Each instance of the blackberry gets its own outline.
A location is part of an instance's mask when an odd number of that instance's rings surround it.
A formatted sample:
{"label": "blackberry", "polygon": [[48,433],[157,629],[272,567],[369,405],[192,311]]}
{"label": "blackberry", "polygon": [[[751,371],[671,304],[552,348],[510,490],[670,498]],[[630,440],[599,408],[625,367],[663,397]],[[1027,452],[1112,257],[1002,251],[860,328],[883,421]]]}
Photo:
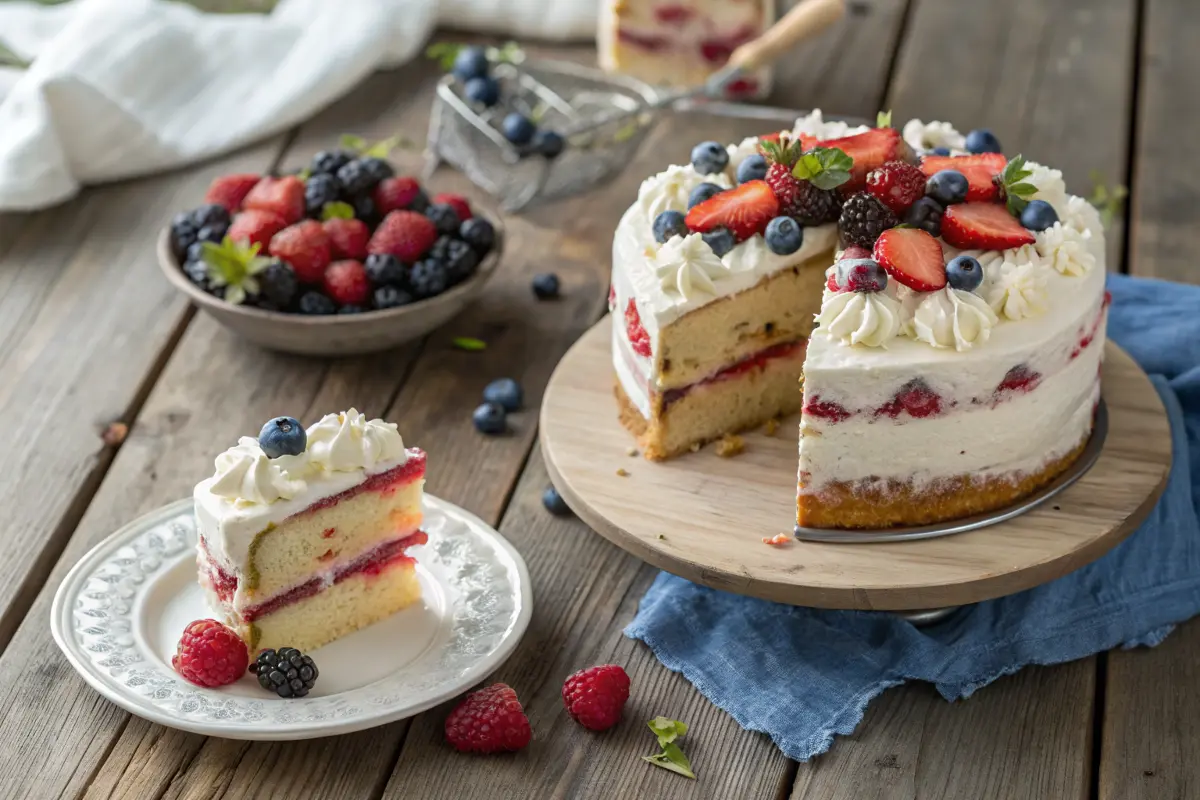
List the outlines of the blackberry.
{"label": "blackberry", "polygon": [[442,261],[445,265],[449,285],[454,285],[465,280],[473,274],[479,263],[479,256],[467,243],[456,239],[448,239],[447,251]]}
{"label": "blackberry", "polygon": [[803,226],[815,226],[837,221],[842,209],[842,197],[838,189],[824,190],[807,181],[800,181],[792,209],[796,220]]}
{"label": "blackberry", "polygon": [[170,236],[172,251],[177,260],[182,261],[186,255],[190,246],[197,241],[198,228],[187,212],[176,215],[171,225]]}
{"label": "blackberry", "polygon": [[348,202],[353,206],[355,217],[362,221],[373,229],[380,222],[381,218],[378,213],[376,204],[370,194],[363,194],[349,198]]}
{"label": "blackberry", "polygon": [[356,159],[348,162],[337,170],[336,176],[346,194],[352,196],[357,196],[370,191],[381,179],[373,176],[362,159]]}
{"label": "blackberry", "polygon": [[894,213],[878,199],[866,192],[859,192],[847,199],[842,209],[838,223],[842,238],[846,243],[871,248],[882,232],[897,225],[899,221]]}
{"label": "blackberry", "polygon": [[446,290],[448,283],[448,276],[446,267],[442,262],[435,259],[426,259],[417,263],[412,267],[409,277],[409,283],[415,298],[422,299],[433,297],[440,294]]}
{"label": "blackberry", "polygon": [[218,245],[224,237],[228,226],[217,223],[200,228],[197,232],[196,236],[197,242],[210,242]]}
{"label": "blackberry", "polygon": [[939,237],[941,233],[942,221],[944,210],[941,204],[932,197],[927,196],[919,199],[911,206],[906,215],[905,222],[908,224],[926,231],[935,237]]}
{"label": "blackberry", "polygon": [[185,255],[187,261],[204,262],[204,251],[203,242],[197,241],[188,247]]}
{"label": "blackberry", "polygon": [[405,268],[395,256],[388,254],[370,254],[364,262],[364,268],[369,279],[374,286],[390,286],[403,287],[407,277]]}
{"label": "blackberry", "polygon": [[386,160],[374,157],[363,157],[360,161],[372,181],[372,187],[382,181],[395,175],[394,170]]}
{"label": "blackberry", "polygon": [[194,283],[203,290],[208,291],[211,285],[207,264],[202,261],[189,259],[182,268],[186,276]]}
{"label": "blackberry", "polygon": [[407,292],[392,286],[384,286],[375,290],[373,295],[374,305],[376,309],[386,309],[399,307],[413,303],[413,297]]}
{"label": "blackberry", "polygon": [[473,248],[482,256],[492,249],[495,239],[495,231],[493,225],[487,220],[477,216],[463,222],[459,229],[459,237]]}
{"label": "blackberry", "polygon": [[339,199],[341,188],[336,177],[327,173],[313,173],[305,183],[305,202],[307,215],[314,218],[320,218],[324,206]]}
{"label": "blackberry", "polygon": [[310,165],[310,171],[313,176],[320,174],[335,175],[339,169],[354,158],[353,154],[344,150],[336,150],[332,151],[321,151],[315,154]]}
{"label": "blackberry", "polygon": [[197,228],[212,227],[227,228],[231,220],[229,212],[224,206],[217,204],[205,204],[191,212],[192,221]]}
{"label": "blackberry", "polygon": [[299,289],[298,281],[292,267],[284,262],[277,260],[265,267],[258,275],[261,295],[265,301],[280,309],[285,309],[291,306]]}
{"label": "blackberry", "polygon": [[261,686],[283,698],[304,697],[310,692],[319,676],[319,670],[312,658],[291,647],[283,647],[278,650],[266,649],[260,653],[254,663],[249,666],[249,671],[256,675]]}
{"label": "blackberry", "polygon": [[332,300],[323,294],[315,291],[308,291],[300,297],[299,304],[299,311],[301,314],[314,315],[326,315],[336,313],[336,307]]}
{"label": "blackberry", "polygon": [[423,189],[418,188],[417,192],[408,205],[407,209],[415,212],[424,214],[430,206],[430,202],[428,197],[425,193]]}
{"label": "blackberry", "polygon": [[460,224],[460,220],[457,212],[454,207],[447,204],[433,204],[425,211],[425,215],[433,222],[439,234],[448,235],[457,233]]}

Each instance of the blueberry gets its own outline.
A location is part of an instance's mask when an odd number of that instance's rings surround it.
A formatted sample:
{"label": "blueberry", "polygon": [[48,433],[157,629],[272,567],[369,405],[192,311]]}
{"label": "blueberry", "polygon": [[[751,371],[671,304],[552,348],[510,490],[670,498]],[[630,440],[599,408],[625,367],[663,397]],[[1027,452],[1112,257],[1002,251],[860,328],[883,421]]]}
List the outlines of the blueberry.
{"label": "blueberry", "polygon": [[789,255],[799,250],[803,242],[803,228],[792,218],[785,215],[771,220],[766,229],[764,235],[768,249],[779,255]]}
{"label": "blueberry", "polygon": [[265,300],[280,309],[287,309],[294,300],[299,288],[298,282],[293,269],[289,264],[277,260],[266,266],[257,276],[262,296]]}
{"label": "blueberry", "polygon": [[373,286],[394,286],[401,287],[406,283],[407,275],[404,265],[392,254],[372,254],[367,256],[364,266],[367,275]]}
{"label": "blueberry", "polygon": [[743,160],[739,165],[736,173],[737,181],[739,184],[754,180],[760,180],[765,178],[767,171],[767,166],[765,158],[762,155],[754,154]]}
{"label": "blueberry", "polygon": [[673,210],[662,211],[655,219],[652,228],[654,237],[657,242],[663,243],[675,236],[684,237],[688,235],[689,231],[685,223],[685,217],[681,212]]}
{"label": "blueberry", "polygon": [[425,211],[425,215],[433,222],[439,234],[447,235],[457,233],[460,225],[460,220],[457,212],[454,207],[448,204],[433,204]]}
{"label": "blueberry", "polygon": [[534,135],[532,145],[535,151],[547,158],[552,159],[560,155],[565,147],[565,141],[559,133],[551,130],[539,130]]}
{"label": "blueberry", "polygon": [[195,209],[191,214],[194,225],[198,228],[210,227],[227,228],[231,220],[229,212],[225,207],[218,204],[206,204]]}
{"label": "blueberry", "polygon": [[934,147],[931,151],[932,155],[943,156],[950,156],[951,152],[949,148],[943,146]]}
{"label": "blueberry", "polygon": [[495,235],[494,227],[488,220],[478,217],[474,217],[463,222],[458,231],[459,237],[473,248],[481,256],[490,251],[494,243]]}
{"label": "blueberry", "polygon": [[1026,228],[1033,231],[1043,231],[1051,227],[1059,221],[1056,211],[1048,202],[1041,200],[1031,200],[1020,215],[1020,223]]}
{"label": "blueberry", "polygon": [[416,299],[424,299],[436,296],[444,292],[448,288],[449,280],[445,264],[440,261],[427,258],[413,265],[409,275],[409,287]]}
{"label": "blueberry", "polygon": [[196,241],[188,247],[186,253],[186,260],[190,262],[204,262],[204,243],[200,241]]}
{"label": "blueberry", "polygon": [[937,201],[944,206],[964,202],[967,196],[969,188],[969,182],[963,173],[952,169],[945,169],[937,172],[927,180],[925,190],[927,195]]}
{"label": "blueberry", "polygon": [[395,308],[410,304],[415,300],[409,293],[394,286],[382,286],[374,291],[373,295],[374,307],[381,310]]}
{"label": "blueberry", "polygon": [[190,246],[197,241],[197,228],[189,215],[185,214],[176,217],[171,226],[171,247],[176,258],[182,261],[185,257]]}
{"label": "blueberry", "polygon": [[502,130],[505,137],[512,143],[516,145],[526,145],[532,140],[536,130],[534,123],[520,113],[512,112],[505,117],[502,124]]}
{"label": "blueberry", "polygon": [[489,69],[489,64],[484,47],[468,46],[460,49],[456,56],[452,70],[453,74],[461,80],[466,81],[475,78],[486,76]]}
{"label": "blueberry", "polygon": [[942,221],[944,210],[941,204],[930,196],[926,196],[918,199],[909,209],[904,219],[905,223],[924,230],[936,238],[941,235]]}
{"label": "blueberry", "polygon": [[484,76],[473,78],[467,81],[464,88],[464,95],[471,102],[487,107],[491,107],[499,101],[500,95],[500,85],[494,78]]}
{"label": "blueberry", "polygon": [[691,152],[691,163],[700,174],[712,174],[722,172],[728,164],[729,158],[726,148],[718,142],[712,141],[706,141],[695,146]]}
{"label": "blueberry", "polygon": [[976,154],[983,153],[1002,153],[1002,148],[996,136],[989,129],[977,129],[969,132],[965,138],[965,145],[968,152]]}
{"label": "blueberry", "polygon": [[713,183],[706,182],[700,184],[690,192],[688,199],[688,206],[689,210],[693,207],[726,190]]}
{"label": "blueberry", "polygon": [[341,187],[334,174],[319,172],[311,175],[305,183],[305,203],[307,215],[314,218],[319,218],[326,204],[337,201],[341,192]]}
{"label": "blueberry", "polygon": [[476,429],[482,433],[492,435],[503,433],[506,428],[506,413],[503,407],[497,403],[485,402],[476,408],[473,413],[473,422]]}
{"label": "blueberry", "polygon": [[226,226],[210,225],[199,229],[196,236],[197,242],[210,242],[218,245],[222,240],[226,231]]}
{"label": "blueberry", "polygon": [[532,283],[532,288],[535,295],[539,300],[551,299],[559,296],[560,284],[559,279],[557,275],[552,273],[543,273],[535,276]]}
{"label": "blueberry", "polygon": [[503,378],[490,382],[483,391],[484,402],[498,404],[507,412],[517,411],[521,407],[523,399],[523,393],[519,384],[511,378]]}
{"label": "blueberry", "polygon": [[721,257],[731,251],[736,244],[736,240],[733,234],[729,229],[722,226],[719,226],[707,232],[702,234],[703,241],[708,244],[716,256]]}
{"label": "blueberry", "polygon": [[308,315],[326,315],[336,313],[336,306],[330,298],[316,291],[309,291],[300,297],[299,306],[300,313]]}
{"label": "blueberry", "polygon": [[950,261],[946,267],[946,276],[948,285],[955,289],[970,292],[978,288],[983,280],[983,269],[979,261],[969,255],[959,255]]}
{"label": "blueberry", "polygon": [[336,150],[332,151],[320,151],[314,156],[310,165],[310,171],[313,176],[320,174],[334,175],[339,169],[354,158],[354,154],[344,150]]}
{"label": "blueberry", "polygon": [[295,456],[301,454],[305,451],[307,443],[307,437],[305,429],[295,418],[281,416],[268,421],[261,429],[258,439],[258,443],[266,455],[272,459],[287,455]]}
{"label": "blueberry", "polygon": [[563,516],[569,514],[571,510],[559,493],[552,485],[543,492],[542,500],[544,507],[551,513],[557,516]]}
{"label": "blueberry", "polygon": [[477,252],[473,249],[466,242],[448,237],[443,237],[446,242],[441,258],[446,267],[446,271],[449,285],[453,286],[465,280],[472,275],[478,266],[480,258]]}

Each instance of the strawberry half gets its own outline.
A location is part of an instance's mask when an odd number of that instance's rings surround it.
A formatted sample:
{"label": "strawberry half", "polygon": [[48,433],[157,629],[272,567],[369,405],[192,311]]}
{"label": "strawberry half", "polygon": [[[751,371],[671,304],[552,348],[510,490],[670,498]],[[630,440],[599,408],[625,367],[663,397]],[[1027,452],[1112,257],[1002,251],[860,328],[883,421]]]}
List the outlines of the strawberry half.
{"label": "strawberry half", "polygon": [[947,208],[942,221],[942,238],[950,245],[962,249],[1004,250],[1036,242],[1035,236],[1018,222],[1007,210],[1003,204],[983,203],[954,204]]}
{"label": "strawberry half", "polygon": [[703,233],[721,226],[729,228],[738,241],[743,241],[758,233],[762,233],[770,221],[779,214],[779,203],[770,186],[764,180],[753,180],[742,184],[734,189],[722,192],[695,206],[686,214],[685,222],[690,231]]}
{"label": "strawberry half", "polygon": [[892,128],[875,128],[858,134],[840,138],[821,141],[816,143],[823,147],[840,149],[853,159],[850,181],[840,188],[846,196],[862,188],[865,184],[868,173],[888,162],[900,157],[902,140],[900,132]]}
{"label": "strawberry half", "polygon": [[947,169],[959,171],[967,178],[969,186],[966,202],[991,202],[998,198],[999,190],[992,179],[1003,171],[1007,163],[1006,156],[998,153],[983,153],[983,154],[959,156],[924,156],[919,167],[926,176],[931,176],[939,171]]}
{"label": "strawberry half", "polygon": [[925,292],[938,290],[944,287],[947,281],[942,249],[937,240],[926,231],[914,228],[893,228],[883,232],[874,244],[873,255],[875,261],[883,267],[889,275],[902,284],[916,291]]}

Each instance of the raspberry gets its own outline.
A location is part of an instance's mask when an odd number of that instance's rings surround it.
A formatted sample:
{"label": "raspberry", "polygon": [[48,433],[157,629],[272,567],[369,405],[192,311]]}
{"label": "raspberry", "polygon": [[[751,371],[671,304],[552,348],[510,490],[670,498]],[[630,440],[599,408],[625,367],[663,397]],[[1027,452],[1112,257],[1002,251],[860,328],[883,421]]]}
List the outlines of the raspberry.
{"label": "raspberry", "polygon": [[372,194],[378,213],[385,214],[395,210],[411,210],[423,212],[428,202],[424,196],[418,181],[414,178],[406,176],[384,179],[374,190]]}
{"label": "raspberry", "polygon": [[607,730],[620,722],[622,710],[629,696],[630,688],[630,678],[621,666],[608,664],[593,667],[576,672],[567,678],[562,687],[562,696],[567,712],[585,728],[595,731]]}
{"label": "raspberry", "polygon": [[874,196],[866,192],[860,192],[853,195],[844,203],[839,219],[839,226],[842,237],[847,243],[854,244],[867,248],[871,248],[884,230],[894,227],[899,221],[895,214]]}
{"label": "raspberry", "polygon": [[213,180],[204,196],[204,202],[221,205],[231,213],[240,209],[244,200],[249,192],[259,181],[261,176],[254,174],[232,174],[219,177]]}
{"label": "raspberry", "polygon": [[323,287],[326,294],[338,305],[364,305],[371,292],[371,285],[362,262],[351,260],[342,260],[330,264],[324,272]]}
{"label": "raspberry", "polygon": [[322,226],[330,241],[331,257],[335,258],[364,259],[367,254],[367,245],[370,238],[370,232],[368,226],[362,220],[352,219],[333,218],[325,221]]}
{"label": "raspberry", "polygon": [[437,229],[433,222],[420,213],[404,210],[397,210],[389,213],[382,221],[369,241],[368,253],[387,253],[395,256],[405,263],[414,263],[420,260],[438,238]]}
{"label": "raspberry", "polygon": [[305,220],[284,229],[271,238],[269,250],[270,254],[287,262],[292,266],[298,279],[304,283],[320,283],[325,270],[331,260],[330,241],[321,223],[314,220]]}
{"label": "raspberry", "polygon": [[452,206],[455,210],[458,216],[459,220],[464,222],[472,218],[473,214],[468,201],[463,196],[450,193],[440,193],[435,195],[432,199],[432,204],[443,204]]}
{"label": "raspberry", "polygon": [[634,301],[631,297],[628,303],[624,314],[626,323],[627,333],[634,352],[648,358],[652,353],[649,335],[642,324]]}
{"label": "raspberry", "polygon": [[514,690],[505,684],[497,683],[468,695],[448,716],[445,723],[445,737],[448,743],[458,751],[486,754],[521,750],[531,741],[532,733],[529,721]]}
{"label": "raspberry", "polygon": [[887,416],[895,419],[905,412],[914,418],[924,418],[938,414],[942,411],[942,399],[935,393],[919,378],[902,386],[893,399],[876,410],[876,416]]}
{"label": "raspberry", "polygon": [[881,201],[897,214],[901,214],[925,194],[926,177],[920,168],[901,161],[889,161],[867,175],[867,191]]}
{"label": "raspberry", "polygon": [[192,622],[185,629],[178,644],[176,653],[172,659],[172,666],[183,678],[199,686],[216,687],[234,683],[246,671],[249,659],[246,644],[234,631],[212,618]]}

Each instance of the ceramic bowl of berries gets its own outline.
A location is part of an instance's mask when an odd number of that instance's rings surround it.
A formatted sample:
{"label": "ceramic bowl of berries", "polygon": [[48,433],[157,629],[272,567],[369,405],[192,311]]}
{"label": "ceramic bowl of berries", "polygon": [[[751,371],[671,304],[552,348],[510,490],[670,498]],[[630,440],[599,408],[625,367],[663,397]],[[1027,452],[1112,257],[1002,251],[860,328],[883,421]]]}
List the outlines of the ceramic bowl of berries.
{"label": "ceramic bowl of berries", "polygon": [[223,175],[214,180],[199,207],[177,214],[157,244],[160,265],[167,279],[218,322],[248,340],[269,349],[316,356],[342,356],[386,350],[422,336],[446,322],[479,295],[497,267],[503,247],[503,231],[494,214],[486,218],[460,194],[427,194],[415,178],[397,175],[384,159],[346,150],[320,151],[302,174],[275,177],[250,174]]}

